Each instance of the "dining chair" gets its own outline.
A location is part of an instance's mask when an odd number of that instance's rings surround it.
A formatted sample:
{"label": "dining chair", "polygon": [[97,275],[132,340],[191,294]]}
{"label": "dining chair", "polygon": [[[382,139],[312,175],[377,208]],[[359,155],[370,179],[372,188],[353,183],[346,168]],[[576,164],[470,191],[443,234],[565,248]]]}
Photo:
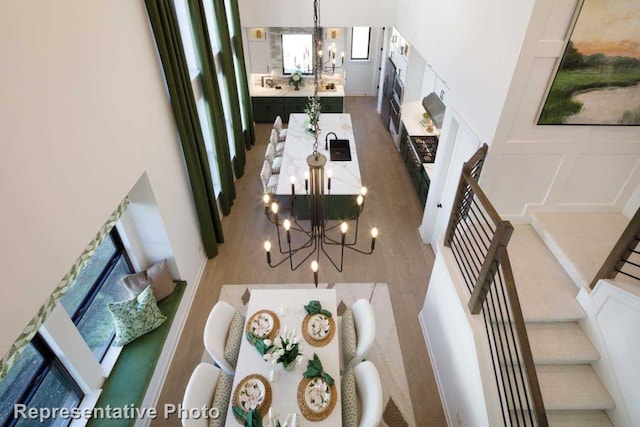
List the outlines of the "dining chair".
{"label": "dining chair", "polygon": [[276,132],[278,139],[279,142],[285,141],[287,134],[287,129],[283,129],[283,124],[282,120],[280,116],[277,116],[274,122],[273,127],[273,128]]}
{"label": "dining chair", "polygon": [[204,330],[204,345],[207,351],[213,359],[217,366],[230,375],[234,375],[242,337],[245,320],[244,316],[238,312],[235,308],[225,301],[218,301],[214,306],[209,315]]}
{"label": "dining chair", "polygon": [[[186,388],[182,403],[182,408],[189,414],[197,414],[201,416],[197,416],[182,417],[182,427],[219,427],[224,426],[231,394],[233,382],[233,377],[227,374],[220,369],[206,362],[199,363],[192,373]],[[216,408],[219,412],[218,418],[213,418],[214,413],[207,410]],[[205,408],[206,413],[202,410]]]}
{"label": "dining chair", "polygon": [[382,387],[378,371],[373,363],[369,361],[363,361],[356,365],[343,376],[341,385],[342,405],[342,427],[377,427],[381,421],[383,410],[383,396]]}
{"label": "dining chair", "polygon": [[286,142],[281,142],[279,141],[277,133],[275,129],[272,129],[271,132],[270,139],[270,143],[274,146],[276,153],[277,156],[282,156],[284,151],[285,143]]}
{"label": "dining chair", "polygon": [[376,330],[375,323],[375,318],[372,306],[367,299],[362,298],[358,300],[343,314],[341,328],[342,332],[343,356],[343,361],[344,371],[348,371],[356,364],[364,360],[367,354],[371,348],[375,339]]}
{"label": "dining chair", "polygon": [[272,194],[276,191],[278,183],[279,178],[279,174],[273,174],[269,161],[265,159],[260,173],[260,178],[263,186],[263,190],[264,194]]}
{"label": "dining chair", "polygon": [[281,166],[282,160],[282,156],[277,156],[276,153],[275,148],[273,144],[269,143],[266,150],[265,155],[265,160],[269,161],[271,168],[271,174],[279,174]]}

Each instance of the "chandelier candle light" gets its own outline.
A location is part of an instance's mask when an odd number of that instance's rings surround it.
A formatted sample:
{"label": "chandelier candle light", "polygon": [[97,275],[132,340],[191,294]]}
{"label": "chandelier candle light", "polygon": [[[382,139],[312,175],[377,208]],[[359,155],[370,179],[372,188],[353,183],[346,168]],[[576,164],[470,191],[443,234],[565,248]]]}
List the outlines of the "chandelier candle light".
{"label": "chandelier candle light", "polygon": [[[318,286],[318,275],[320,267],[320,253],[322,252],[338,272],[342,273],[345,248],[363,254],[370,254],[374,251],[378,230],[375,226],[371,230],[371,243],[369,252],[357,248],[359,218],[364,208],[367,191],[366,187],[361,188],[360,194],[356,196],[355,214],[338,224],[330,226],[327,214],[331,196],[332,170],[327,170],[327,197],[325,197],[325,167],[328,157],[318,152],[318,142],[320,130],[317,121],[313,129],[315,138],[312,152],[307,158],[308,170],[304,174],[305,195],[297,195],[295,191],[296,176],[290,176],[291,194],[289,201],[289,207],[282,209],[289,212],[290,217],[281,221],[279,214],[280,208],[279,203],[268,194],[264,194],[263,201],[267,218],[275,225],[278,242],[278,249],[283,258],[274,264],[271,255],[272,244],[268,239],[263,243],[269,267],[276,267],[288,261],[291,271],[294,271],[307,260],[313,257],[311,264],[315,285]],[[314,28],[313,39],[318,55],[313,61],[314,75],[314,94],[308,105],[308,115],[320,118],[320,105],[318,91],[320,76],[324,66],[322,63],[321,34],[319,23],[319,0],[314,0]],[[310,226],[304,227],[298,222],[296,205],[304,202],[309,208]],[[331,246],[338,246],[340,253],[339,262],[334,261],[326,249]],[[354,237],[352,241],[346,241],[349,228],[347,221],[355,221]],[[292,231],[302,235],[304,241],[298,245],[292,244]],[[340,239],[330,237],[328,233],[339,227]],[[281,241],[281,227],[286,235],[286,244]],[[333,67],[335,67],[335,48],[332,52]],[[294,263],[294,256],[298,259]]]}

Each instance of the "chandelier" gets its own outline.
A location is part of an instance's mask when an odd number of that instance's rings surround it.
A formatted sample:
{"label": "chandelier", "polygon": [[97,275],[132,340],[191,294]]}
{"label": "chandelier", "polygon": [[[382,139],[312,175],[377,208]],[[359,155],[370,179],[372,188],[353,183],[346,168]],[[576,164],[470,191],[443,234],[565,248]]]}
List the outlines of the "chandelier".
{"label": "chandelier", "polygon": [[[295,176],[291,177],[291,195],[288,201],[288,206],[281,208],[279,202],[268,194],[263,194],[264,213],[276,229],[278,251],[282,259],[273,263],[271,254],[272,244],[268,239],[264,243],[267,262],[270,267],[274,268],[287,263],[293,272],[311,258],[310,266],[314,276],[314,283],[317,288],[321,253],[340,274],[343,270],[345,249],[367,255],[374,251],[378,231],[376,227],[371,228],[371,242],[369,251],[357,248],[359,223],[360,216],[364,208],[367,191],[366,187],[362,187],[359,195],[355,197],[355,213],[341,222],[330,226],[328,216],[331,199],[331,170],[327,170],[326,193],[325,195],[325,165],[328,157],[318,152],[318,142],[320,130],[317,120],[320,114],[320,105],[318,92],[320,76],[326,64],[322,64],[322,54],[321,45],[322,35],[319,24],[319,0],[314,0],[314,23],[313,44],[318,55],[314,57],[313,65],[314,83],[314,93],[310,100],[307,108],[309,116],[316,118],[313,128],[314,136],[313,151],[307,158],[308,171],[304,175],[305,189],[304,194],[295,194]],[[307,207],[309,214],[309,224],[305,227],[298,219],[299,211]],[[348,239],[349,222],[355,222],[353,236]],[[287,218],[282,219],[282,212],[288,214]],[[335,70],[335,58],[330,69]]]}
{"label": "chandelier", "polygon": [[[322,42],[318,39],[317,52],[319,65],[321,73],[329,74],[334,75],[336,68],[342,68],[344,64],[344,52],[341,53],[341,62],[339,66],[336,65],[336,47],[334,43],[328,47],[328,56],[325,62],[324,57],[324,53],[322,49]],[[321,31],[314,28],[315,32]]]}

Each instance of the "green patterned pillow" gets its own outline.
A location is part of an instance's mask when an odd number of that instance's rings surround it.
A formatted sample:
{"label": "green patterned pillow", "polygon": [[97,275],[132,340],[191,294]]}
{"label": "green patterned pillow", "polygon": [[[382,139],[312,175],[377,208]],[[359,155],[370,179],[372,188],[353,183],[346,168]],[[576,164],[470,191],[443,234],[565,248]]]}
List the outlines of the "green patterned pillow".
{"label": "green patterned pillow", "polygon": [[230,365],[234,367],[236,366],[241,343],[244,333],[245,316],[236,311],[230,324],[224,350],[224,358],[228,361]]}
{"label": "green patterned pillow", "polygon": [[342,315],[342,336],[343,354],[344,368],[346,369],[351,360],[355,357],[357,344],[355,324],[352,311],[349,307]]}
{"label": "green patterned pillow", "polygon": [[221,370],[217,381],[213,399],[211,406],[213,408],[217,408],[220,412],[220,416],[217,418],[209,418],[209,427],[221,427],[225,426],[226,418],[228,407],[230,401],[234,377]]}
{"label": "green patterned pillow", "polygon": [[151,286],[147,286],[136,298],[129,300],[108,304],[108,309],[114,321],[116,329],[116,337],[113,343],[117,346],[124,346],[139,337],[159,327],[166,319],[159,309]]}
{"label": "green patterned pillow", "polygon": [[357,427],[359,420],[359,403],[357,395],[355,377],[353,370],[351,370],[344,374],[341,380],[342,404],[342,427]]}

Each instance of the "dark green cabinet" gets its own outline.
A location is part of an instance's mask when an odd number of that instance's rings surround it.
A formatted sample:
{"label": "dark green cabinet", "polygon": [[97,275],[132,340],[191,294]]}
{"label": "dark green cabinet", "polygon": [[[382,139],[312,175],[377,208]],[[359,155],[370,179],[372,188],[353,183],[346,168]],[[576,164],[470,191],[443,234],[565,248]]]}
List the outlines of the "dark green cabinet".
{"label": "dark green cabinet", "polygon": [[425,206],[430,184],[430,179],[422,163],[411,144],[409,136],[404,126],[402,126],[399,147],[401,157],[409,173],[412,183],[419,198],[420,202],[423,207]]}
{"label": "dark green cabinet", "polygon": [[282,98],[264,97],[253,97],[252,101],[254,118],[255,122],[273,123],[276,117],[285,115],[282,102]]}
{"label": "dark green cabinet", "polygon": [[[281,116],[283,121],[287,123],[290,113],[303,113],[308,101],[308,97],[252,97],[252,103],[255,122],[262,123],[272,123],[277,116]],[[326,113],[343,113],[344,97],[320,97],[321,108],[321,112]]]}
{"label": "dark green cabinet", "polygon": [[344,113],[344,97],[321,97],[320,100],[321,108],[321,112],[328,113]]}

